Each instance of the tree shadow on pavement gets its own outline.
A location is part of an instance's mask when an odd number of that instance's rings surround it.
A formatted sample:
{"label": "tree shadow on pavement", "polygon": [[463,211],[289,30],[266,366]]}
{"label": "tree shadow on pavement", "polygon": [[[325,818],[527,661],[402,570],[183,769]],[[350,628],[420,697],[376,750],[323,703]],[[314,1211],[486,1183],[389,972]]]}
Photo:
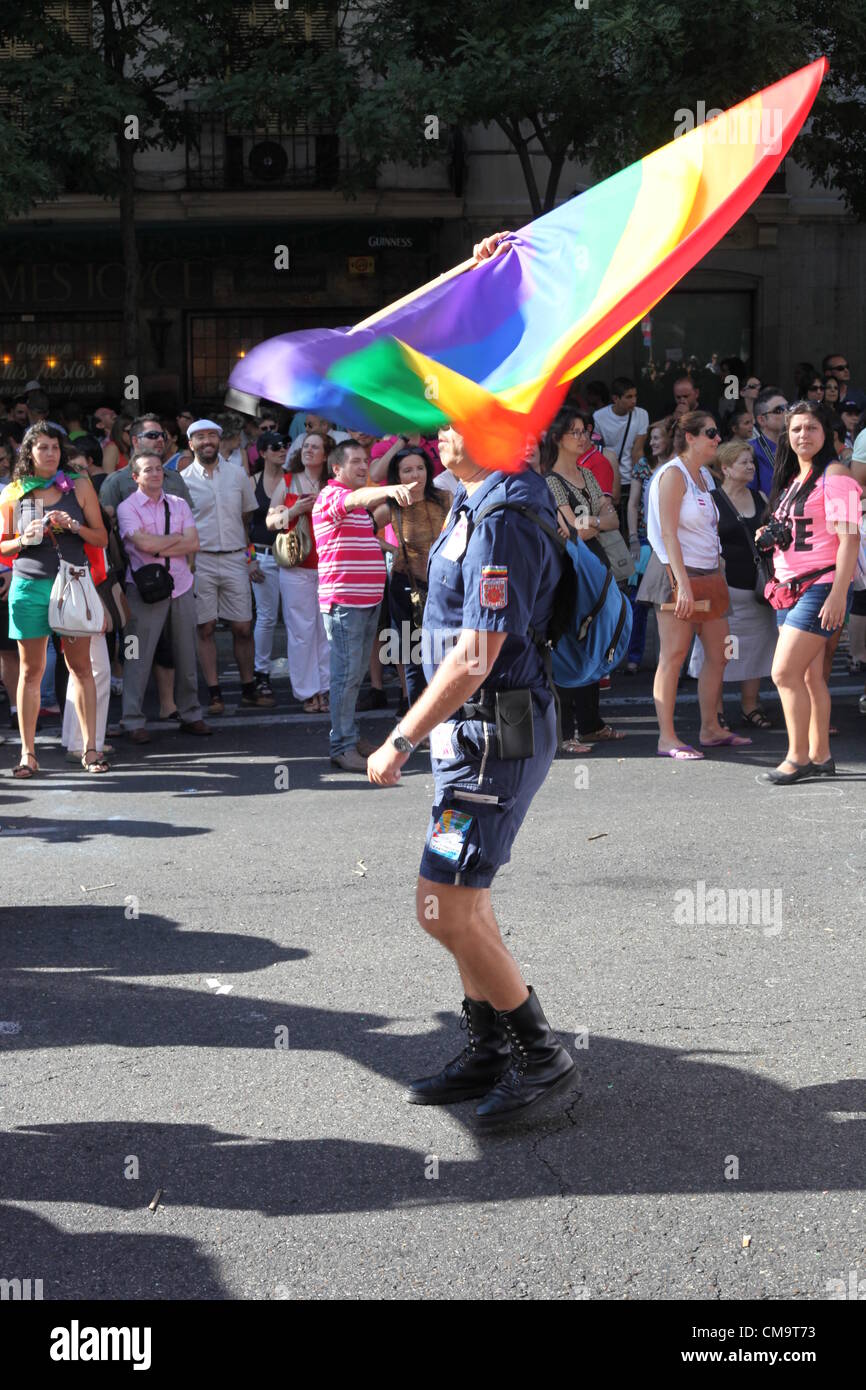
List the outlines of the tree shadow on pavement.
{"label": "tree shadow on pavement", "polygon": [[230,1296],[220,1280],[216,1261],[201,1252],[196,1241],[187,1237],[157,1233],[91,1231],[67,1232],[39,1214],[0,1204],[0,1228],[3,1232],[2,1249],[2,1278],[42,1279],[44,1300],[82,1299],[115,1300],[193,1300],[224,1299]]}
{"label": "tree shadow on pavement", "polygon": [[[165,1206],[259,1212],[269,1217],[385,1211],[403,1207],[478,1203],[589,1195],[851,1191],[866,1186],[866,1148],[863,1141],[866,1081],[854,1077],[792,1091],[753,1069],[748,1052],[680,1049],[598,1035],[576,1055],[581,1074],[576,1090],[547,1121],[495,1136],[476,1132],[472,1102],[444,1111],[406,1107],[401,1093],[407,1079],[434,1070],[457,1051],[463,1040],[453,1015],[443,1013],[425,1034],[400,1035],[399,1019],[205,989],[129,982],[116,976],[247,971],[298,959],[307,952],[255,936],[177,930],[172,922],[151,916],[127,923],[118,908],[55,908],[45,925],[32,927],[8,910],[0,914],[6,968],[2,991],[4,1016],[23,1021],[18,1036],[0,1036],[0,1050],[8,1053],[107,1045],[132,1049],[243,1049],[247,1057],[261,1047],[263,1095],[285,1074],[280,1121],[301,1131],[300,1137],[275,1139],[221,1132],[206,1124],[127,1121],[11,1124],[8,1105],[0,1138],[1,1195],[10,1202],[74,1204],[140,1213],[158,1186],[165,1189]],[[4,1217],[2,1277],[59,1277],[62,1297],[137,1297],[165,1259],[172,1297],[218,1296],[208,1264],[188,1241],[164,1250],[147,1233],[110,1235],[57,1235],[56,1250],[45,1237],[44,1270],[33,1267],[34,1215],[10,1207]],[[292,1112],[292,1095],[303,1097],[311,1078],[334,1089],[326,1104],[331,1129],[356,1123],[358,1081],[375,1099],[375,1141],[302,1135],[309,1111]],[[441,1161],[438,1183],[424,1181],[425,1154],[451,1148],[456,1124],[474,1135],[474,1156]],[[132,1153],[140,1160],[140,1181],[124,1179],[123,1160]],[[336,1054],[340,1067],[336,1074],[314,1054]],[[288,1050],[274,1047],[278,1028],[287,1028]],[[736,1182],[726,1180],[732,1158],[739,1168]],[[201,1053],[203,1076],[213,1062]]]}

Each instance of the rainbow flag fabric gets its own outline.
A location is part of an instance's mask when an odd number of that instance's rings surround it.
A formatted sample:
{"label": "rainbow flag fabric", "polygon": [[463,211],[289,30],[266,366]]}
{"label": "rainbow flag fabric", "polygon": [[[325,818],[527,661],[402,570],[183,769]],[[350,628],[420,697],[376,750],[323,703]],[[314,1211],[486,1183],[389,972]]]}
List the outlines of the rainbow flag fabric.
{"label": "rainbow flag fabric", "polygon": [[449,422],[464,436],[469,455],[488,469],[520,470],[527,439],[545,429],[574,379],[609,349],[703,257],[749,208],[785,157],[808,114],[828,66],[823,57],[752,96],[509,235],[507,251],[479,264],[468,261],[353,328],[300,331],[271,338],[253,348],[231,373],[228,401],[245,409],[260,398],[318,412],[345,428],[381,436],[411,428],[430,434]]}

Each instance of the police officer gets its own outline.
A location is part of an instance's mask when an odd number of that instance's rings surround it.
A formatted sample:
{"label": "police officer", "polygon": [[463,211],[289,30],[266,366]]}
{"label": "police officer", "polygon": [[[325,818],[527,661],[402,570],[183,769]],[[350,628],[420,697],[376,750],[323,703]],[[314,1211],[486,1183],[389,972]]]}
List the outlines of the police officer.
{"label": "police officer", "polygon": [[[434,804],[420,868],[416,905],[419,923],[454,955],[465,991],[463,1006],[469,1044],[440,1073],[411,1083],[406,1099],[411,1103],[438,1105],[483,1097],[476,1111],[483,1128],[531,1112],[573,1078],[575,1063],[554,1038],[538,1000],[503,943],[491,905],[490,886],[498,868],[509,861],[512,844],[534,796],[546,776],[556,749],[556,714],[541,655],[529,631],[544,635],[563,561],[555,544],[533,521],[509,509],[477,521],[482,510],[505,499],[529,507],[556,529],[555,513],[546,484],[534,471],[512,474],[486,471],[467,455],[462,437],[450,427],[439,432],[440,460],[459,482],[447,524],[430,550],[423,656],[428,686],[385,743],[368,760],[368,778],[377,785],[394,785],[414,747],[429,734],[434,778]],[[444,638],[454,643],[446,655]]]}

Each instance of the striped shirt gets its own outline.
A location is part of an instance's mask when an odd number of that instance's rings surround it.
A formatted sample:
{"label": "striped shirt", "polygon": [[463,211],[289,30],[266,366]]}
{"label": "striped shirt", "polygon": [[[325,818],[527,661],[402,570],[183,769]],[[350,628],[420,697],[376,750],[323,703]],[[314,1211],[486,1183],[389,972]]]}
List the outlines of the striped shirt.
{"label": "striped shirt", "polygon": [[384,556],[375,535],[373,520],[365,509],[357,508],[346,512],[345,501],[353,489],[332,479],[319,495],[311,514],[318,556],[319,604],[321,611],[327,611],[334,604],[361,607],[373,607],[380,603],[384,590],[386,575]]}

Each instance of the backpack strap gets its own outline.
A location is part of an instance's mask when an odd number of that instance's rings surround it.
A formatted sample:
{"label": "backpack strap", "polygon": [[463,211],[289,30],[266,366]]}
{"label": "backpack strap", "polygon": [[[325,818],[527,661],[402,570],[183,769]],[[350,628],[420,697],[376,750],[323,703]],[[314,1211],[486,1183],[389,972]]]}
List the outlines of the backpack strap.
{"label": "backpack strap", "polygon": [[544,531],[563,553],[566,548],[566,544],[559,532],[546,521],[533,509],[526,504],[506,501],[491,504],[480,511],[473,519],[473,527],[492,513],[504,510],[516,511],[531,520]]}
{"label": "backpack strap", "polygon": [[[500,502],[491,504],[481,510],[473,519],[473,527],[490,514],[506,510],[517,512],[538,526],[554,543],[561,555],[566,555],[566,543],[555,528],[546,521],[532,508],[524,504],[504,500]],[[549,690],[552,694],[556,716],[557,746],[562,740],[560,699],[553,676],[552,657],[552,645],[546,634],[539,633],[534,627],[529,626],[528,633],[539,654],[544,668]]]}

